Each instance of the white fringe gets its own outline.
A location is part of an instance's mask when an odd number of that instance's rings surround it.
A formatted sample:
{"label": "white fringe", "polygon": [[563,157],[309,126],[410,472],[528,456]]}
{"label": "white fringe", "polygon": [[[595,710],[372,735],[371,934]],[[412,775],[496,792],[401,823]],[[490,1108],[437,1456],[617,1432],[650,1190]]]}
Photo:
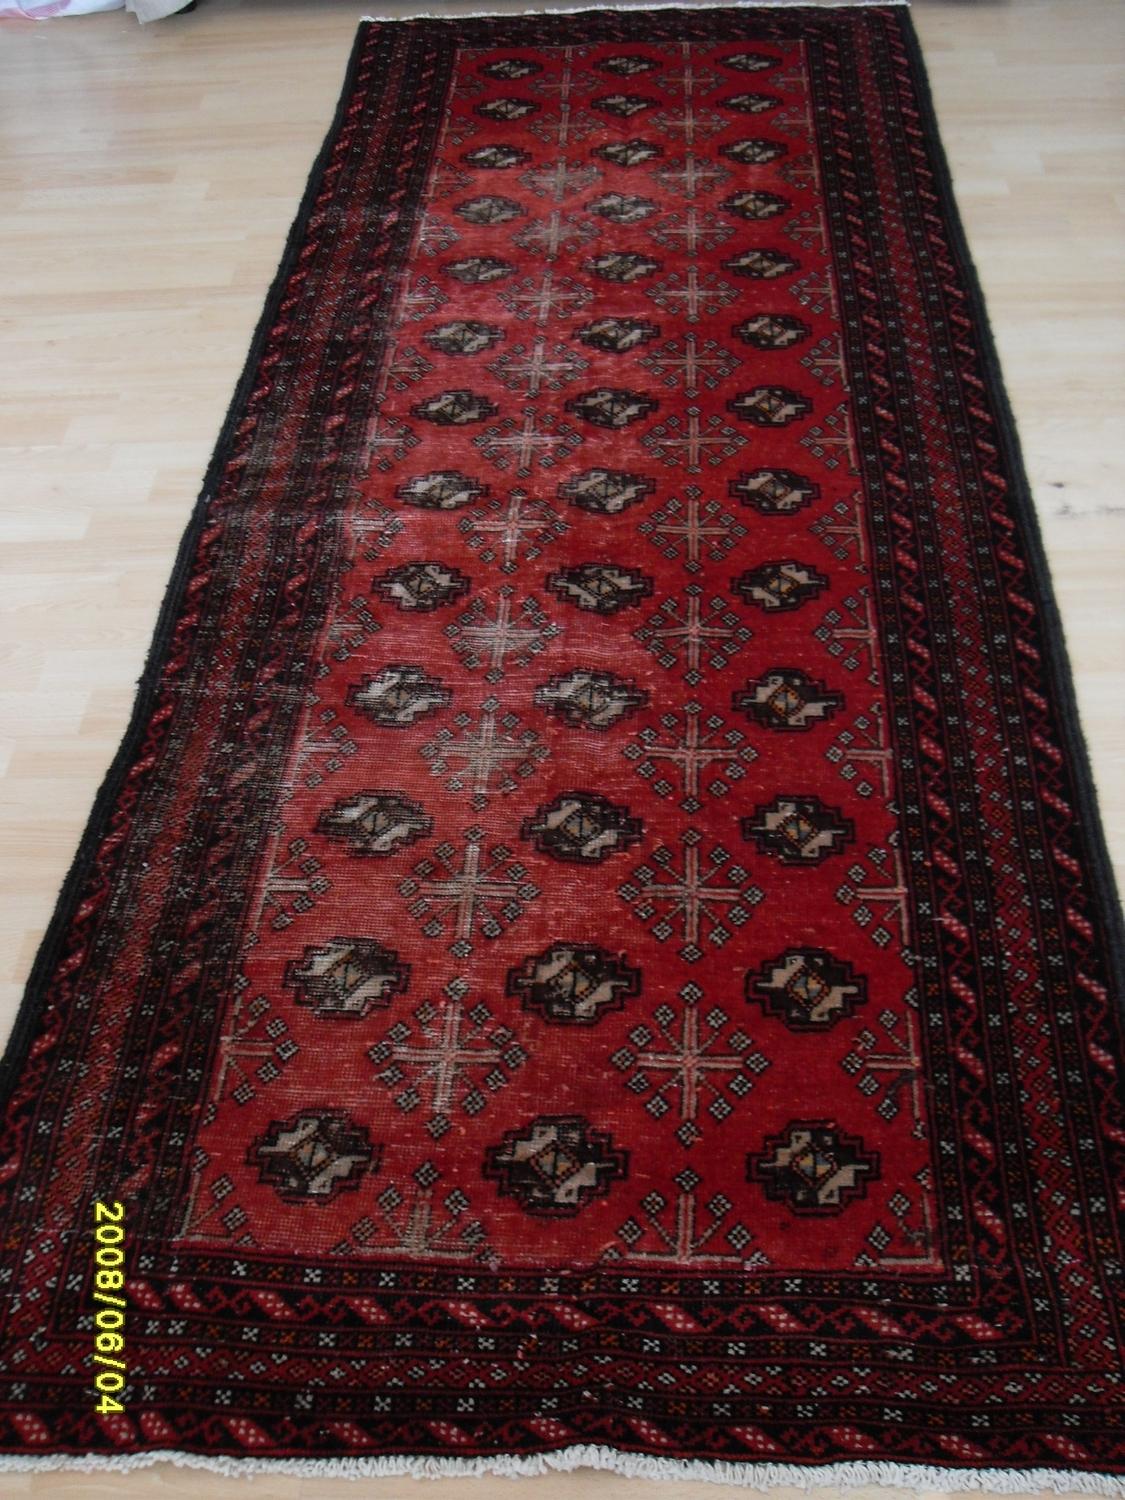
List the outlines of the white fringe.
{"label": "white fringe", "polygon": [[632,11],[723,8],[727,9],[799,6],[822,8],[844,8],[873,5],[910,5],[912,0],[637,0],[637,3],[596,3],[561,6],[536,6],[530,9],[505,9],[433,12],[409,11],[393,15],[363,15],[360,21],[386,23],[419,20],[441,20],[453,23],[466,19],[502,19],[521,16],[573,14],[593,10]]}
{"label": "white fringe", "polygon": [[600,1446],[576,1446],[554,1452],[527,1456],[501,1455],[475,1459],[401,1456],[306,1459],[266,1459],[161,1451],[130,1455],[0,1455],[0,1471],[54,1470],[117,1471],[145,1468],[160,1462],[242,1478],[261,1473],[316,1479],[409,1476],[413,1478],[490,1477],[516,1478],[584,1468],[608,1470],[627,1477],[674,1481],[697,1480],[763,1491],[786,1485],[809,1491],[822,1487],[892,1486],[917,1491],[990,1492],[1001,1494],[1040,1492],[1125,1496],[1125,1477],[1046,1468],[1024,1470],[951,1468],[862,1460],[816,1466],[753,1461],[739,1462],[682,1460],[624,1452]]}

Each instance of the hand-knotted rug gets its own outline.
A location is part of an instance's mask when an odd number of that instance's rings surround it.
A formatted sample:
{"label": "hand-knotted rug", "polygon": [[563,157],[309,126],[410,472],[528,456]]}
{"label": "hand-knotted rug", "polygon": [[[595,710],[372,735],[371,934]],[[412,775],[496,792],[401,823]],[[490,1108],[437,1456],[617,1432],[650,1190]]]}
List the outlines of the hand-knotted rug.
{"label": "hand-knotted rug", "polygon": [[1120,935],[1033,514],[904,8],[619,11],[366,25],[178,564],[134,718],[69,879],[5,1063],[2,1462],[291,1462],[312,1472],[512,1472],[579,1463],[761,1483],[807,1475],[951,1485],[1117,1487],[1124,1466],[1120,1306],[1121,1036],[1110,974]]}

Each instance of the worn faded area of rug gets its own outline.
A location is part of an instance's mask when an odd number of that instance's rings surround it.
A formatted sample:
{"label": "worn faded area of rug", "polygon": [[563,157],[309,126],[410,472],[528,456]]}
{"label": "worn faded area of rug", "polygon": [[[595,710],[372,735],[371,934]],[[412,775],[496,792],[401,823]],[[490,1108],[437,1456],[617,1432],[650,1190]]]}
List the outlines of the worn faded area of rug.
{"label": "worn faded area of rug", "polygon": [[6,1061],[2,1449],[9,1455],[330,1461],[371,1471],[578,1463],[764,1482],[830,1463],[834,1477],[1020,1485],[1069,1480],[1109,1491],[1123,1467],[1119,1306],[1120,1036],[1113,998],[1114,908],[1032,513],[903,8],[616,12],[363,26],[337,119],[315,172],[178,565],[135,716],[63,897]]}

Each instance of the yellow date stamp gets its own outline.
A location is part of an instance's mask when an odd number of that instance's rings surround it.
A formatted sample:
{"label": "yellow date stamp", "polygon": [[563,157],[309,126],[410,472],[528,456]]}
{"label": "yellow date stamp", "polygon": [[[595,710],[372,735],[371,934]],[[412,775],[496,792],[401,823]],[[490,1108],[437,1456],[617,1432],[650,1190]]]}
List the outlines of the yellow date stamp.
{"label": "yellow date stamp", "polygon": [[122,1397],[126,1383],[125,1334],[126,1309],[124,1262],[125,1212],[123,1203],[95,1200],[93,1207],[94,1267],[92,1299],[95,1305],[94,1324],[95,1412],[100,1415],[121,1414],[125,1409]]}

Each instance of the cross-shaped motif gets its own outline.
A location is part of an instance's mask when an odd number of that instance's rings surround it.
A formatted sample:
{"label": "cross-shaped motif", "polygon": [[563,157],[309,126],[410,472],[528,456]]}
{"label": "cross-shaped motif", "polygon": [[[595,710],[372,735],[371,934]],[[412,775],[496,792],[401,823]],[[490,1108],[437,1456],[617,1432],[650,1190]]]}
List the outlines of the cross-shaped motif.
{"label": "cross-shaped motif", "polygon": [[383,1040],[369,1049],[368,1056],[376,1066],[376,1081],[393,1092],[396,1105],[406,1114],[422,1106],[427,1114],[426,1129],[434,1139],[440,1139],[452,1126],[452,1115],[459,1109],[472,1117],[484,1111],[489,1094],[502,1089],[527,1058],[510,1029],[497,1023],[483,1002],[467,1010],[464,999],[466,987],[463,981],[455,981],[437,1002],[426,1001],[414,1011],[414,1026],[402,1019],[394,1024]]}
{"label": "cross-shaped motif", "polygon": [[859,474],[857,449],[853,434],[848,401],[842,401],[834,411],[826,416],[823,422],[810,428],[801,438],[801,444],[821,460],[829,470],[837,467],[841,456],[846,457],[848,472],[854,475]]}
{"label": "cross-shaped motif", "polygon": [[695,198],[700,191],[705,191],[726,181],[731,175],[728,170],[716,164],[700,161],[690,153],[681,164],[667,166],[655,174],[659,182],[679,195],[690,200]]}
{"label": "cross-shaped motif", "polygon": [[511,860],[511,851],[502,845],[486,851],[483,830],[476,827],[467,830],[458,865],[456,848],[448,843],[437,846],[432,856],[414,866],[413,875],[400,882],[398,890],[410,903],[408,910],[422,922],[422,931],[431,938],[442,934],[452,918],[453,941],[449,949],[457,958],[469,955],[476,933],[493,940],[523,913],[525,905],[540,895],[538,888],[528,880],[525,867]]}
{"label": "cross-shaped motif", "polygon": [[537,602],[528,596],[516,607],[511,585],[506,585],[499,591],[493,614],[489,615],[485,604],[479,596],[464,614],[445,630],[454,650],[473,670],[484,668],[487,681],[497,682],[505,676],[508,659],[517,667],[524,665],[544,650],[548,642],[559,634],[559,627],[551,622]]}
{"label": "cross-shaped motif", "polygon": [[880,684],[878,661],[878,634],[873,603],[869,589],[863,588],[848,596],[826,613],[821,624],[814,633],[846,670],[857,671],[865,660],[867,667],[866,679],[873,687]]}
{"label": "cross-shaped motif", "polygon": [[[909,949],[911,936],[909,898],[901,851],[897,844],[891,844],[889,849],[871,848],[866,855],[867,865],[857,862],[848,871],[848,881],[837,888],[836,897],[844,906],[853,908],[853,915],[876,944],[883,949],[892,939],[891,927],[897,927],[898,937],[904,949]],[[874,905],[888,908],[885,916],[878,921],[871,909]],[[872,866],[876,873],[870,874]]]}
{"label": "cross-shaped motif", "polygon": [[672,1007],[663,1003],[652,1013],[657,1033],[647,1023],[639,1023],[627,1034],[630,1045],[619,1048],[609,1059],[618,1070],[627,1074],[630,1091],[646,1100],[646,1112],[660,1119],[667,1113],[672,1097],[678,1102],[679,1123],[675,1137],[687,1149],[702,1137],[700,1122],[704,1110],[719,1124],[734,1111],[730,1096],[740,1100],[752,1090],[754,1077],[770,1067],[767,1059],[740,1028],[723,1037],[730,1018],[716,1005],[701,1015],[699,1003],[704,993],[692,983],[680,990],[683,1008],[678,1018]]}
{"label": "cross-shaped motif", "polygon": [[682,464],[689,473],[700,473],[704,457],[713,466],[746,444],[742,435],[725,423],[717,413],[710,414],[704,422],[699,406],[692,405],[685,409],[682,419],[672,416],[646,434],[643,439],[644,446],[671,466]]}
{"label": "cross-shaped motif", "polygon": [[849,496],[840,498],[830,510],[816,521],[810,529],[834,554],[842,562],[854,553],[858,572],[866,571],[866,528],[863,518],[863,496],[858,490]]}
{"label": "cross-shaped motif", "polygon": [[512,791],[518,784],[512,772],[522,777],[531,774],[537,763],[549,756],[549,751],[532,729],[519,730],[519,718],[511,713],[500,715],[500,701],[490,696],[481,706],[482,712],[476,720],[467,714],[457,716],[452,729],[442,729],[421,751],[435,776],[452,772],[452,762],[463,763],[446,784],[453,790],[468,792],[474,810],[482,810],[495,790]]}
{"label": "cross-shaped motif", "polygon": [[539,395],[542,384],[556,390],[587,368],[587,361],[560,344],[551,348],[540,334],[529,350],[521,345],[490,363],[488,368],[504,384],[515,391],[523,387],[523,394],[530,400]]}
{"label": "cross-shaped motif", "polygon": [[714,499],[704,500],[702,491],[691,485],[684,488],[683,498],[673,496],[656,512],[641,523],[638,529],[670,560],[679,559],[682,549],[685,554],[683,565],[686,571],[693,574],[700,573],[704,551],[711,561],[721,561],[746,533],[746,528]]}
{"label": "cross-shaped motif", "polygon": [[521,248],[539,253],[549,260],[556,259],[561,248],[574,248],[591,238],[594,231],[588,222],[555,209],[545,218],[539,219],[518,233],[514,242]]}
{"label": "cross-shaped motif", "polygon": [[[622,1251],[613,1246],[602,1255],[605,1262],[624,1260],[679,1266],[732,1265],[748,1269],[765,1269],[770,1262],[762,1251],[746,1254],[754,1235],[739,1221],[728,1220],[733,1206],[723,1194],[713,1194],[703,1206],[709,1218],[705,1222],[696,1196],[703,1180],[690,1168],[683,1169],[674,1179],[677,1191],[670,1215],[668,1198],[654,1189],[645,1195],[638,1208],[644,1222],[630,1216],[616,1233],[626,1248]],[[714,1242],[720,1234],[734,1253],[719,1250]]]}
{"label": "cross-shaped motif", "polygon": [[537,284],[528,279],[521,283],[522,290],[504,290],[500,295],[501,302],[518,317],[528,317],[543,325],[551,316],[568,317],[591,301],[592,294],[590,290],[563,276],[556,285],[553,269],[548,265]]}
{"label": "cross-shaped motif", "polygon": [[502,508],[497,501],[494,507],[474,510],[465,520],[461,528],[471,545],[478,549],[486,561],[498,561],[502,572],[513,573],[522,554],[529,559],[537,557],[550,540],[563,534],[568,527],[545,501],[527,496],[527,491],[518,488],[511,491]]}
{"label": "cross-shaped motif", "polygon": [[694,331],[687,331],[682,342],[675,339],[665,343],[657,350],[643,357],[641,363],[659,376],[666,385],[682,384],[686,395],[690,397],[697,395],[701,383],[712,388],[737,368],[741,361],[710,339],[701,342]]}
{"label": "cross-shaped motif", "polygon": [[684,941],[678,952],[687,962],[697,962],[703,955],[702,943],[705,939],[715,946],[723,945],[731,935],[728,925],[739,927],[748,920],[754,907],[764,899],[764,892],[750,883],[749,871],[732,863],[726,850],[716,844],[704,861],[700,845],[702,834],[692,828],[680,837],[683,853],[678,867],[676,852],[661,844],[618,891],[661,942],[678,932]]}
{"label": "cross-shaped motif", "polygon": [[913,1118],[912,1133],[915,1139],[925,1139],[927,1132],[927,1111],[924,1068],[912,1013],[908,1010],[898,1014],[885,1008],[878,1017],[881,1037],[866,1027],[856,1036],[852,1051],[843,1058],[840,1065],[856,1082],[856,1086],[870,1103],[878,1094],[879,1102],[873,1105],[876,1114],[885,1121],[892,1121],[897,1117],[905,1100]]}
{"label": "cross-shaped motif", "polygon": [[396,419],[377,412],[371,420],[366,437],[365,454],[380,471],[385,472],[403,459],[418,442],[418,438],[410,428]]}
{"label": "cross-shaped motif", "polygon": [[582,440],[566,423],[556,423],[549,412],[542,420],[533,407],[526,407],[519,427],[510,417],[499,425],[490,427],[473,441],[483,454],[502,471],[514,461],[517,474],[528,476],[535,464],[549,468],[557,457],[566,457]]}
{"label": "cross-shaped motif", "polygon": [[715,315],[737,298],[737,290],[711,272],[701,274],[696,263],[691,260],[684,268],[671,273],[653,286],[648,293],[659,307],[674,307],[678,303],[683,304],[676,314],[688,323],[697,323],[703,314],[710,316]]}
{"label": "cross-shaped motif", "polygon": [[721,669],[751,637],[751,631],[720,595],[705,601],[699,585],[688,585],[682,600],[666,600],[657,613],[635,632],[635,637],[643,642],[665,668],[672,669],[682,660],[686,662],[684,673],[685,679],[694,686],[701,678],[705,652],[707,665],[717,670]]}
{"label": "cross-shaped motif", "polygon": [[[697,701],[685,704],[683,716],[671,712],[662,716],[661,725],[668,737],[663,740],[655,729],[647,726],[637,733],[635,742],[623,752],[647,778],[655,769],[654,763],[668,762],[679,782],[680,804],[685,811],[694,812],[700,808],[701,774],[707,767],[717,764],[726,766],[728,778],[734,782],[741,778],[741,766],[757,760],[757,754],[737,727],[728,728],[720,715],[710,714],[704,720],[702,707]],[[668,794],[658,782],[653,789],[664,796]],[[729,789],[724,783],[719,790]]]}
{"label": "cross-shaped motif", "polygon": [[422,1259],[451,1260],[482,1259],[488,1254],[486,1230],[479,1219],[467,1217],[471,1202],[458,1186],[446,1191],[438,1203],[437,1186],[442,1176],[431,1162],[425,1160],[411,1174],[413,1185],[391,1183],[382,1189],[376,1200],[381,1227],[366,1215],[349,1230],[347,1243],[339,1248],[340,1252]]}

